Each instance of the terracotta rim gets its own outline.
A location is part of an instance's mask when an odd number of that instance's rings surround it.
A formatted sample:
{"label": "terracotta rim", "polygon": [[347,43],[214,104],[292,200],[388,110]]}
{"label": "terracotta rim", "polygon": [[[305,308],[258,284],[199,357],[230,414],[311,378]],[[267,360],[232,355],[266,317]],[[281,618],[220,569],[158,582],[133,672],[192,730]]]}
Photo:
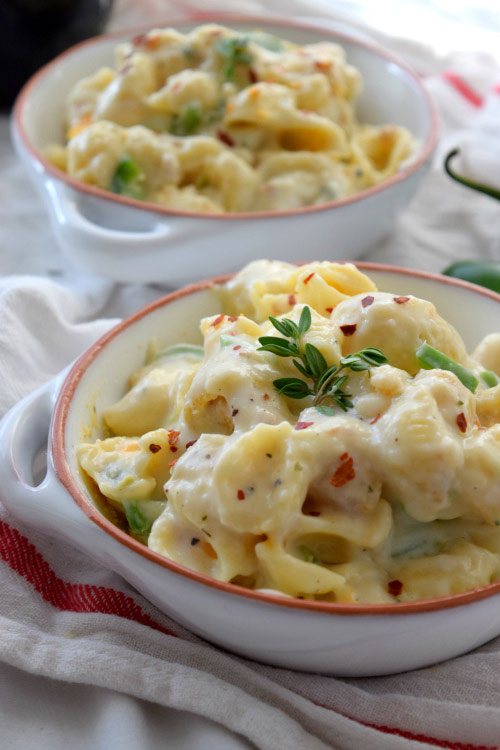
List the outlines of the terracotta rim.
{"label": "terracotta rim", "polygon": [[[230,279],[234,274],[223,276],[198,282],[171,293],[151,303],[124,320],[103,336],[80,357],[72,368],[62,386],[54,410],[50,438],[51,450],[57,477],[89,519],[119,542],[149,561],[192,580],[227,593],[253,599],[261,603],[278,605],[306,611],[313,611],[334,615],[390,615],[423,613],[463,605],[489,597],[500,592],[500,581],[461,593],[437,598],[411,602],[380,604],[348,604],[294,599],[270,593],[262,593],[217,580],[172,561],[151,550],[115,526],[102,515],[79,488],[72,474],[66,457],[65,444],[66,421],[74,394],[86,370],[112,340],[123,333],[133,324],[159,308],[165,307],[180,298],[209,288]],[[377,271],[415,277],[460,288],[487,297],[500,304],[500,294],[464,281],[427,272],[374,263],[361,262],[354,264],[362,271]]]}
{"label": "terracotta rim", "polygon": [[[385,191],[414,174],[430,159],[437,143],[439,126],[436,106],[415,72],[396,56],[376,44],[340,31],[326,30],[313,24],[302,23],[271,16],[265,17],[242,15],[227,13],[213,13],[194,12],[182,18],[167,21],[163,24],[142,26],[98,36],[76,44],[45,65],[26,82],[16,100],[13,110],[14,127],[25,149],[45,172],[80,192],[112,202],[164,215],[168,215],[217,220],[255,219],[260,218],[268,219],[299,215],[343,207]],[[344,41],[363,48],[375,55],[396,65],[410,77],[419,92],[429,120],[429,134],[421,148],[419,157],[389,178],[374,186],[349,197],[314,206],[274,212],[246,212],[214,214],[174,209],[118,195],[93,185],[88,185],[66,174],[53,165],[32,143],[24,127],[24,114],[31,92],[45,76],[64,61],[66,57],[87,46],[109,39],[126,39],[154,28],[209,21],[214,22],[250,23],[264,27],[268,25],[277,25],[287,28],[307,30],[336,41]]]}

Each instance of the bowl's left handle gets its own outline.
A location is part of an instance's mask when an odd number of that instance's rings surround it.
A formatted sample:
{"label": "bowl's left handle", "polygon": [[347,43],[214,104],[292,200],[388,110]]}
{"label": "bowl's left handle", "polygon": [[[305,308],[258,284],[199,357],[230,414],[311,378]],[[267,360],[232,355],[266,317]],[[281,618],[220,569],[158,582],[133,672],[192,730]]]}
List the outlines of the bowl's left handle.
{"label": "bowl's left handle", "polygon": [[2,479],[0,487],[0,499],[7,509],[20,520],[39,529],[71,540],[81,535],[85,528],[95,536],[100,530],[93,524],[76,504],[65,488],[59,483],[52,466],[46,455],[51,416],[56,395],[61,383],[61,375],[23,399],[6,414],[0,423],[0,475]]}
{"label": "bowl's left handle", "polygon": [[[86,270],[114,280],[125,282],[147,282],[156,281],[160,272],[168,280],[172,272],[172,257],[167,251],[179,241],[189,239],[194,230],[192,222],[176,221],[166,217],[160,218],[154,213],[136,209],[131,211],[128,206],[111,206],[110,210],[127,213],[129,223],[135,219],[136,225],[134,230],[111,229],[86,217],[86,197],[68,189],[67,185],[45,175],[44,184],[49,212],[55,232],[63,250],[72,261]],[[149,257],[149,263],[144,263],[143,258],[146,252]],[[114,216],[116,221],[123,214],[119,213]]]}

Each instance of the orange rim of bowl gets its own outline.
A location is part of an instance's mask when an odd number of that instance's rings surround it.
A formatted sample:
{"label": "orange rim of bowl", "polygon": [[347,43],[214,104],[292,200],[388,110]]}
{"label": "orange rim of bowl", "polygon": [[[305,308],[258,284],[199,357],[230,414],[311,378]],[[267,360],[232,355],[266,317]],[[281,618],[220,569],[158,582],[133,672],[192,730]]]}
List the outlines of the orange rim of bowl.
{"label": "orange rim of bowl", "polygon": [[[210,288],[231,278],[234,273],[195,283],[173,292],[151,303],[119,323],[97,341],[77,360],[62,385],[54,410],[51,429],[50,442],[56,476],[89,519],[120,543],[149,561],[192,580],[227,593],[242,596],[266,604],[273,604],[306,611],[314,611],[332,615],[389,615],[423,613],[464,605],[492,596],[500,592],[500,581],[459,593],[436,598],[408,602],[379,604],[365,603],[358,604],[298,599],[282,595],[244,588],[230,583],[221,581],[177,563],[153,551],[117,527],[100,513],[90,499],[80,489],[73,476],[66,456],[65,441],[66,423],[73,397],[80,382],[87,369],[109,343],[135,323],[154,311],[167,306],[178,299]],[[368,262],[360,262],[355,264],[362,272],[378,271],[419,278],[456,287],[487,297],[500,304],[500,294],[468,282],[427,272]]]}
{"label": "orange rim of bowl", "polygon": [[439,127],[437,110],[432,98],[422,84],[417,74],[401,60],[376,44],[341,31],[327,30],[315,25],[272,17],[265,17],[220,13],[194,12],[186,16],[166,23],[167,27],[200,22],[250,23],[260,26],[278,25],[282,27],[309,31],[333,41],[344,41],[360,47],[385,60],[394,64],[410,77],[419,93],[429,121],[429,132],[417,158],[411,160],[407,166],[376,185],[344,198],[317,205],[279,211],[240,212],[228,213],[207,213],[175,209],[149,202],[136,200],[81,181],[69,175],[56,167],[34,146],[27,134],[24,125],[24,113],[32,91],[42,79],[69,56],[87,46],[114,39],[126,41],[134,36],[155,28],[162,28],[163,24],[147,25],[101,35],[81,42],[69,48],[44,66],[31,77],[22,88],[14,104],[13,115],[14,126],[24,147],[47,173],[80,192],[116,203],[161,214],[217,220],[258,219],[269,219],[313,213],[342,207],[373,196],[390,188],[414,174],[430,159],[437,143]]}

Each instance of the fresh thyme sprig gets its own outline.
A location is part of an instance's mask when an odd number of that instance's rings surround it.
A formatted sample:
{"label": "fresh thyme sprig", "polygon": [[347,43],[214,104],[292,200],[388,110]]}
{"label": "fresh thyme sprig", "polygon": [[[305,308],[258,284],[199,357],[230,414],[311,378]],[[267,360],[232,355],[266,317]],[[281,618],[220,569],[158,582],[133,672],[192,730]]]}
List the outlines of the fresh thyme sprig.
{"label": "fresh thyme sprig", "polygon": [[322,413],[333,414],[332,406],[337,406],[345,411],[352,407],[351,395],[342,389],[348,377],[345,370],[358,371],[368,370],[372,367],[377,367],[388,362],[387,357],[378,349],[369,347],[340,359],[339,365],[328,365],[323,355],[314,345],[307,343],[301,349],[300,342],[302,335],[308,331],[311,325],[311,312],[309,306],[304,306],[298,324],[288,319],[279,320],[269,315],[270,322],[285,338],[266,336],[259,338],[260,348],[256,351],[267,351],[282,357],[293,357],[293,364],[312,384],[298,378],[279,378],[272,382],[279,393],[298,400],[313,395],[313,403]]}

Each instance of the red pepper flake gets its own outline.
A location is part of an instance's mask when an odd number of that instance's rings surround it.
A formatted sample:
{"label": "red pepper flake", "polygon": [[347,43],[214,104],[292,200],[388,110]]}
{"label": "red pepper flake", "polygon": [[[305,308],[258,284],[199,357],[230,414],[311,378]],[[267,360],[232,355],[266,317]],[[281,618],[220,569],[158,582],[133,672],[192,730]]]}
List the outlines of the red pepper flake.
{"label": "red pepper flake", "polygon": [[334,308],[332,307],[329,307],[325,308],[325,309],[327,313],[331,313],[332,312]]}
{"label": "red pepper flake", "polygon": [[237,415],[239,411],[238,409],[233,409],[232,414],[233,417]]}
{"label": "red pepper flake", "polygon": [[316,517],[320,516],[320,511],[319,511],[312,510],[307,512],[307,515],[314,517]]}
{"label": "red pepper flake", "polygon": [[141,34],[134,36],[131,41],[131,43],[135,46],[140,46],[145,45],[148,39],[148,38],[147,34]]}
{"label": "red pepper flake", "polygon": [[355,478],[355,474],[352,457],[347,456],[344,460],[345,453],[341,458],[342,462],[331,477],[330,484],[335,487],[341,487]]}
{"label": "red pepper flake", "polygon": [[302,422],[298,421],[295,427],[295,430],[300,430],[305,429],[309,427],[315,423],[313,422]]}
{"label": "red pepper flake", "polygon": [[393,298],[394,300],[397,304],[403,304],[409,301],[410,299],[410,297],[406,296],[398,296],[400,297],[395,297]]}
{"label": "red pepper flake", "polygon": [[211,327],[217,327],[224,319],[224,314],[221,314],[212,322]]}
{"label": "red pepper flake", "polygon": [[226,145],[230,147],[234,147],[235,146],[235,142],[231,135],[225,131],[221,130],[217,130],[216,135],[219,140]]}
{"label": "red pepper flake", "polygon": [[364,297],[361,301],[362,307],[365,308],[371,305],[374,301],[374,297],[369,295],[369,296]]}
{"label": "red pepper flake", "polygon": [[348,324],[340,326],[340,329],[344,335],[345,337],[350,336],[354,334],[357,328],[357,324]]}
{"label": "red pepper flake", "polygon": [[167,464],[170,467],[174,466],[179,459],[179,457],[176,458]]}
{"label": "red pepper flake", "polygon": [[157,444],[151,443],[149,446],[149,450],[154,454],[161,450],[161,446]]}
{"label": "red pepper flake", "polygon": [[461,432],[465,433],[467,429],[467,421],[465,416],[464,413],[459,413],[457,416],[456,420],[458,427],[459,428]]}
{"label": "red pepper flake", "polygon": [[228,321],[233,322],[237,321],[238,319],[238,317],[232,316],[228,316]]}
{"label": "red pepper flake", "polygon": [[179,431],[172,430],[168,430],[168,442],[171,446],[176,444],[178,440],[180,433]]}
{"label": "red pepper flake", "polygon": [[328,70],[331,68],[332,62],[329,60],[315,60],[314,63],[314,67],[318,70],[323,72]]}
{"label": "red pepper flake", "polygon": [[195,440],[188,441],[185,446],[186,450],[197,442],[197,439],[193,439]]}
{"label": "red pepper flake", "polygon": [[270,398],[268,393],[264,393],[263,395],[263,399],[266,401],[270,400],[268,399]]}
{"label": "red pepper flake", "polygon": [[387,588],[389,593],[392,595],[397,597],[401,594],[403,587],[403,583],[396,579],[394,580],[389,582]]}
{"label": "red pepper flake", "polygon": [[370,421],[370,424],[375,424],[381,417],[381,413],[378,413],[374,418],[374,419]]}
{"label": "red pepper flake", "polygon": [[288,303],[290,306],[294,306],[296,303],[296,298],[295,294],[290,294],[288,297]]}
{"label": "red pepper flake", "polygon": [[170,447],[170,451],[173,453],[177,452],[178,450],[177,446],[171,445]]}
{"label": "red pepper flake", "polygon": [[237,345],[233,347],[233,350],[238,350],[242,348],[241,345]]}
{"label": "red pepper flake", "polygon": [[258,82],[258,77],[255,71],[250,67],[249,66],[247,73],[249,82],[253,84],[254,84]]}
{"label": "red pepper flake", "polygon": [[241,501],[245,499],[245,495],[244,491],[240,489],[240,490],[237,491],[237,499]]}
{"label": "red pepper flake", "polygon": [[303,283],[306,284],[310,281],[311,278],[315,275],[314,272],[312,272],[304,279]]}
{"label": "red pepper flake", "polygon": [[346,452],[344,452],[340,457],[340,461],[345,461],[348,457],[348,453]]}

